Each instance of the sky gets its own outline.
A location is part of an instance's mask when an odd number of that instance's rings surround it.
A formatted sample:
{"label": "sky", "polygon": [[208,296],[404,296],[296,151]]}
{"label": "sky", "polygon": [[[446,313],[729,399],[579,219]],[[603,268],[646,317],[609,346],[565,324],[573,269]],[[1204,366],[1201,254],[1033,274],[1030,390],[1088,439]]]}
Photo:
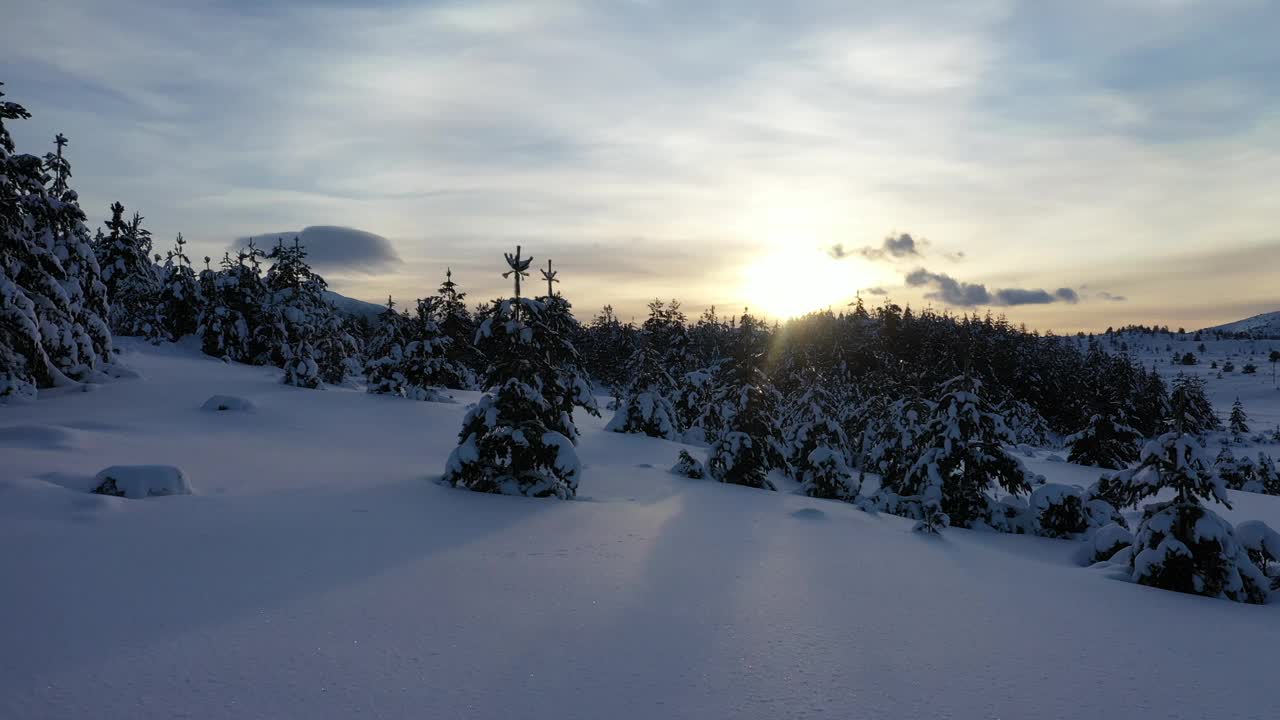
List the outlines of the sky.
{"label": "sky", "polygon": [[243,238],[301,235],[332,288],[360,299],[408,301],[435,291],[447,266],[475,302],[505,292],[503,253],[518,244],[539,264],[553,258],[563,292],[586,319],[608,302],[624,318],[643,318],[648,299],[676,297],[692,317],[708,306],[780,317],[865,299],[956,312],[993,312],[1036,328],[1071,332],[1137,322],[1203,327],[1280,307],[1280,42],[1280,3],[1257,0],[1111,0],[1078,3],[990,1],[486,2],[219,1],[156,3],[43,0],[0,9],[0,82],[34,119],[10,125],[21,150],[43,153],[56,132],[67,134],[76,190],[95,226],[115,199],[144,214],[161,250],[181,231],[196,255],[220,255]]}

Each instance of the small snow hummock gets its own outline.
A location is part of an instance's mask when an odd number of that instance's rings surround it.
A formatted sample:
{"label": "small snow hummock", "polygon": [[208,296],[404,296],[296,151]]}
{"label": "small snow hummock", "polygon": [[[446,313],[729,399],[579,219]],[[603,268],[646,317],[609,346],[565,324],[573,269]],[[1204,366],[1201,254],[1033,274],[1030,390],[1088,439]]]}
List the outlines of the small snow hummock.
{"label": "small snow hummock", "polygon": [[222,411],[250,412],[256,409],[255,403],[243,397],[228,395],[214,395],[204,402],[200,409],[207,411],[217,412]]}
{"label": "small snow hummock", "polygon": [[192,494],[192,487],[180,469],[166,465],[134,465],[130,466],[111,466],[101,471],[95,476],[93,493],[135,499],[151,496],[182,495]]}

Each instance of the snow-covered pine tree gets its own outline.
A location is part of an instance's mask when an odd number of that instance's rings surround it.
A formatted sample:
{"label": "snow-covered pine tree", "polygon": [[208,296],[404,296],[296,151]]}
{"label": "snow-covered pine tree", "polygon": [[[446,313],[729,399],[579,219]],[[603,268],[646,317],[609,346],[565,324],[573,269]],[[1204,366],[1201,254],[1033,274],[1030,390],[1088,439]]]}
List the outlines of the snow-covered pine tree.
{"label": "snow-covered pine tree", "polygon": [[1143,450],[1139,466],[1116,474],[1117,481],[1127,484],[1133,497],[1138,500],[1150,497],[1163,490],[1171,490],[1175,495],[1172,500],[1147,505],[1137,528],[1129,566],[1132,579],[1137,583],[1183,592],[1252,603],[1263,603],[1269,593],[1265,581],[1234,536],[1232,526],[1202,504],[1206,500],[1216,501],[1230,508],[1225,484],[1217,474],[1193,434],[1169,432],[1148,443]]}
{"label": "snow-covered pine tree", "polygon": [[546,378],[544,385],[544,395],[558,410],[562,418],[560,429],[575,445],[578,439],[578,430],[572,419],[574,408],[580,408],[594,416],[599,416],[600,412],[591,386],[590,375],[573,342],[581,336],[582,328],[572,313],[572,305],[562,294],[553,292],[552,282],[558,283],[556,272],[550,270],[551,264],[548,260],[548,271],[540,271],[548,284],[548,296],[524,303],[525,308],[543,328],[546,339],[544,346],[549,367],[554,368],[554,376]]}
{"label": "snow-covered pine tree", "polygon": [[497,301],[476,332],[490,363],[485,376],[486,393],[466,414],[459,437],[460,445],[450,454],[443,478],[452,485],[476,491],[540,497],[574,498],[581,471],[573,441],[576,432],[571,415],[563,415],[557,403],[547,398],[547,391],[559,376],[547,344],[559,342],[541,316],[543,304],[520,297],[520,283],[532,259],[522,258],[519,246],[515,254],[506,254],[509,270],[503,277],[515,275],[515,298]]}
{"label": "snow-covered pine tree", "polygon": [[31,154],[19,154],[4,121],[30,118],[30,114],[16,102],[0,101],[0,398],[11,396],[34,397],[36,389],[87,379],[110,361],[111,335],[105,321],[106,310],[105,291],[99,279],[99,269],[88,242],[88,235],[75,191],[69,188],[70,166],[61,152],[67,141],[61,134],[54,140],[58,151],[47,155],[44,162]]}
{"label": "snow-covered pine tree", "polygon": [[1168,390],[1162,378],[1154,367],[1143,378],[1135,402],[1133,418],[1133,425],[1143,437],[1153,437],[1164,431],[1172,412]]}
{"label": "snow-covered pine tree", "polygon": [[409,320],[407,316],[395,310],[395,303],[389,295],[385,311],[380,314],[374,330],[366,346],[366,358],[364,369],[367,391],[376,394],[404,395],[407,382],[402,370],[407,333],[406,330]]}
{"label": "snow-covered pine tree", "polygon": [[1139,452],[1138,443],[1140,439],[1138,431],[1131,427],[1119,401],[1113,396],[1099,396],[1094,399],[1091,416],[1082,430],[1064,439],[1071,448],[1068,460],[1072,463],[1110,469],[1122,469],[1137,460]]}
{"label": "snow-covered pine tree", "polygon": [[110,327],[115,334],[158,338],[156,310],[160,291],[160,278],[151,257],[152,243],[150,232],[142,224],[143,217],[135,212],[131,220],[125,221],[123,204],[116,202],[111,206],[112,218],[107,224],[108,233],[99,236],[99,241],[94,250],[100,266],[110,305]]}
{"label": "snow-covered pine tree", "polygon": [[1229,419],[1229,430],[1235,442],[1242,443],[1250,431],[1248,424],[1248,417],[1243,408],[1240,400],[1237,396],[1233,404]]}
{"label": "snow-covered pine tree", "polygon": [[1237,458],[1228,446],[1225,444],[1215,459],[1214,469],[1227,487],[1233,490],[1243,490],[1250,487],[1254,487],[1258,479],[1259,470],[1252,459],[1247,455]]}
{"label": "snow-covered pine tree", "polygon": [[675,381],[663,366],[659,351],[652,341],[652,336],[645,332],[640,339],[638,347],[627,362],[628,374],[631,378],[624,393],[618,400],[618,406],[613,417],[606,426],[606,430],[621,433],[637,433],[670,440],[678,439],[680,431],[676,412],[669,398],[675,392]]}
{"label": "snow-covered pine tree", "polygon": [[200,313],[196,334],[200,337],[203,353],[231,361],[254,363],[260,355],[258,340],[267,292],[261,276],[259,261],[263,254],[250,242],[247,249],[238,252],[235,261],[225,252],[218,272],[207,268],[201,274],[202,293],[205,302]]}
{"label": "snow-covered pine tree", "polygon": [[781,399],[762,371],[763,355],[760,351],[759,326],[749,314],[744,313],[735,342],[734,356],[731,365],[722,375],[722,380],[710,405],[723,421],[723,430],[710,449],[707,471],[712,479],[722,482],[772,490],[776,488],[767,476],[772,469],[784,469],[786,463],[785,442],[778,424]]}
{"label": "snow-covered pine tree", "polygon": [[856,499],[859,484],[850,466],[849,449],[850,444],[841,423],[836,419],[837,403],[830,387],[830,380],[815,371],[803,373],[803,390],[790,405],[783,423],[788,452],[787,467],[793,478],[801,484],[801,491],[813,497],[851,501]]}
{"label": "snow-covered pine tree", "polygon": [[881,492],[902,496],[914,494],[919,488],[909,488],[906,484],[907,477],[918,456],[917,448],[925,428],[925,423],[934,411],[934,402],[912,397],[902,398],[886,404],[881,397],[873,396],[865,406],[868,418],[861,442],[863,449],[859,466],[862,471],[881,475]]}
{"label": "snow-covered pine tree", "polygon": [[[263,353],[260,361],[283,367],[300,356],[305,344],[311,362],[316,364],[319,379],[332,384],[341,383],[354,365],[358,350],[354,339],[346,331],[341,318],[323,296],[328,283],[306,262],[306,250],[296,237],[291,245],[281,239],[267,257],[274,262],[265,276],[264,283],[268,294],[264,310],[264,321],[255,337]],[[295,373],[292,377],[306,377]]]}
{"label": "snow-covered pine tree", "polygon": [[720,429],[718,426],[708,427],[706,421],[710,420],[706,414],[713,395],[718,367],[688,371],[679,377],[673,395],[673,405],[676,415],[678,426],[682,428],[685,434],[686,441],[698,443],[716,441]]}
{"label": "snow-covered pine tree", "polygon": [[459,290],[449,267],[446,272],[446,277],[437,291],[435,302],[432,306],[435,319],[443,336],[449,341],[444,352],[452,367],[458,368],[457,377],[445,383],[446,387],[461,389],[475,389],[479,386],[478,374],[484,371],[483,360],[476,350],[474,343],[476,324],[465,303],[466,293]]}
{"label": "snow-covered pine tree", "polygon": [[452,339],[445,336],[434,318],[438,315],[434,310],[435,298],[418,299],[416,313],[403,323],[404,346],[398,374],[403,377],[403,395],[411,399],[427,401],[447,401],[449,397],[440,390],[445,387],[461,388],[471,385],[467,369],[456,364],[448,357],[448,349]]}
{"label": "snow-covered pine tree", "polygon": [[1251,492],[1272,495],[1280,495],[1280,475],[1272,458],[1263,452],[1259,452],[1254,467],[1254,476],[1252,480],[1244,485],[1242,489]]}
{"label": "snow-covered pine tree", "polygon": [[199,314],[204,302],[201,288],[185,249],[186,242],[179,232],[175,241],[175,247],[167,252],[162,271],[162,284],[157,304],[162,327],[168,339],[175,340],[196,332]]}
{"label": "snow-covered pine tree", "polygon": [[952,525],[966,527],[989,522],[994,501],[987,493],[993,484],[1010,493],[1028,492],[1034,476],[1003,445],[1008,439],[1008,432],[1001,417],[995,413],[982,395],[982,383],[974,377],[961,375],[941,385],[939,400],[921,432],[917,458],[904,477],[904,487],[925,499],[933,488],[940,493],[939,507]]}
{"label": "snow-covered pine tree", "polygon": [[1180,374],[1174,378],[1170,400],[1171,412],[1170,429],[1179,433],[1199,435],[1221,428],[1221,423],[1205,393],[1204,382],[1200,377]]}
{"label": "snow-covered pine tree", "polygon": [[288,356],[285,362],[282,383],[308,389],[316,389],[322,387],[320,367],[315,358],[315,354],[310,342],[304,339],[298,339],[289,348]]}

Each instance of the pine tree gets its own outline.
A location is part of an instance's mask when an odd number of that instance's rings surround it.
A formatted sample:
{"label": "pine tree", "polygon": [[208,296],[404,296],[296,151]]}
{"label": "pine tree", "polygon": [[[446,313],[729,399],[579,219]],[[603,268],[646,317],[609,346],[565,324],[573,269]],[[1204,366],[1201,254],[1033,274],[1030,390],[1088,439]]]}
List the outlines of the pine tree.
{"label": "pine tree", "polygon": [[471,384],[463,380],[467,374],[467,370],[456,365],[447,354],[452,339],[445,336],[434,318],[437,314],[433,311],[434,299],[419,299],[417,303],[416,314],[402,323],[404,341],[402,358],[398,368],[403,380],[403,395],[412,399],[430,401],[440,401],[449,399],[440,389],[446,387],[460,387]]}
{"label": "pine tree", "polygon": [[990,521],[993,501],[987,494],[993,483],[1010,493],[1028,492],[1033,478],[1018,459],[1003,449],[1009,435],[1001,417],[994,413],[982,396],[982,382],[968,376],[958,376],[940,386],[940,397],[921,434],[917,458],[905,475],[904,486],[923,498],[934,488],[940,493],[939,507],[953,525],[967,527]]}
{"label": "pine tree", "polygon": [[1239,397],[1235,399],[1231,412],[1229,420],[1229,429],[1236,443],[1244,442],[1244,438],[1250,431],[1248,424],[1248,417],[1243,410]]}
{"label": "pine tree", "polygon": [[308,389],[316,389],[322,386],[320,368],[315,358],[313,349],[309,341],[300,340],[291,345],[284,367],[282,383]]}
{"label": "pine tree", "polygon": [[627,363],[628,371],[631,379],[624,394],[619,398],[617,410],[605,429],[609,431],[623,433],[638,433],[674,441],[679,438],[679,426],[676,412],[669,398],[675,391],[675,382],[662,364],[659,352],[649,336],[642,339],[640,344]]}
{"label": "pine tree", "polygon": [[1138,459],[1139,433],[1127,423],[1118,401],[1113,398],[1098,397],[1095,402],[1094,410],[1085,428],[1064,439],[1071,447],[1068,460],[1072,463],[1111,469],[1122,469]]}
{"label": "pine tree", "polygon": [[465,304],[466,293],[459,290],[453,279],[451,269],[447,269],[445,280],[437,291],[436,302],[431,306],[440,332],[448,341],[445,353],[451,367],[456,369],[455,375],[443,383],[447,387],[461,389],[475,389],[478,385],[477,373],[483,371],[483,361],[475,349],[474,340],[476,324]]}
{"label": "pine tree", "polygon": [[514,255],[506,254],[509,271],[503,276],[515,276],[515,298],[497,301],[477,332],[486,344],[485,355],[491,360],[485,376],[486,393],[464,418],[459,444],[447,461],[444,479],[454,485],[476,491],[544,497],[572,498],[576,493],[581,470],[573,442],[576,432],[571,416],[563,414],[557,402],[546,397],[550,389],[553,395],[564,389],[550,387],[560,376],[550,359],[555,356],[549,346],[566,340],[552,336],[552,331],[542,316],[543,304],[520,297],[520,282],[532,259],[522,258],[519,246]]}
{"label": "pine tree", "polygon": [[1143,437],[1153,437],[1161,433],[1169,421],[1172,410],[1167,387],[1153,365],[1150,372],[1145,375],[1135,402],[1133,424]]}
{"label": "pine tree", "polygon": [[723,375],[723,381],[710,404],[723,422],[723,430],[711,447],[707,469],[711,478],[720,482],[772,490],[776,488],[767,476],[771,470],[785,468],[785,441],[777,425],[781,399],[762,371],[763,355],[760,351],[759,326],[750,315],[744,313],[735,343],[734,357],[731,366]]}
{"label": "pine tree", "polygon": [[1257,581],[1261,574],[1235,539],[1231,526],[1201,503],[1206,500],[1216,501],[1230,508],[1226,487],[1192,435],[1178,432],[1170,432],[1146,444],[1138,467],[1118,473],[1116,480],[1128,486],[1131,496],[1137,500],[1150,497],[1164,489],[1175,493],[1173,500],[1147,505],[1137,529],[1129,565],[1132,580],[1142,584],[1189,593],[1253,603],[1265,602],[1268,590],[1264,583]]}
{"label": "pine tree", "polygon": [[186,241],[178,233],[174,248],[168,251],[162,271],[163,279],[158,301],[160,323],[168,339],[175,340],[196,332],[199,314],[204,302],[202,290],[185,250]]}
{"label": "pine tree", "polygon": [[377,394],[387,394],[403,396],[407,393],[407,379],[403,373],[404,345],[406,344],[408,317],[395,310],[395,303],[389,295],[385,311],[379,315],[376,327],[366,347],[367,358],[364,367],[364,373],[366,380],[367,392]]}
{"label": "pine tree", "polygon": [[1170,398],[1171,412],[1170,429],[1179,433],[1199,435],[1220,428],[1221,424],[1205,392],[1203,380],[1199,377],[1180,375],[1175,378]]}
{"label": "pine tree", "polygon": [[160,291],[160,279],[151,257],[152,244],[150,232],[142,224],[143,217],[135,212],[131,220],[125,221],[123,204],[116,202],[111,206],[112,218],[107,224],[108,233],[101,237],[94,250],[100,266],[110,305],[110,327],[115,334],[158,338],[156,310]]}
{"label": "pine tree", "polygon": [[836,400],[830,390],[830,381],[815,372],[805,373],[805,389],[791,405],[783,424],[787,435],[788,457],[787,464],[792,475],[801,485],[801,492],[814,497],[852,501],[857,497],[857,485],[848,457],[849,441],[841,424],[836,418]]}
{"label": "pine tree", "polygon": [[267,257],[273,262],[264,279],[267,295],[262,311],[263,320],[254,335],[259,352],[259,363],[283,366],[302,361],[302,346],[306,346],[306,355],[317,367],[317,377],[332,384],[341,383],[355,367],[358,348],[354,339],[347,333],[340,317],[323,296],[328,284],[321,276],[314,272],[306,260],[306,250],[296,237],[290,246],[281,239]]}
{"label": "pine tree", "polygon": [[108,309],[96,259],[92,252],[76,192],[69,187],[70,166],[62,152],[67,140],[60,134],[55,139],[57,150],[42,160],[29,154],[18,154],[4,121],[30,118],[30,114],[16,102],[0,101],[0,398],[11,396],[34,397],[36,389],[90,379],[111,361],[112,338],[104,318]]}
{"label": "pine tree", "polygon": [[250,242],[246,249],[239,252],[234,261],[227,253],[222,260],[220,270],[214,271],[207,267],[201,274],[202,295],[205,301],[199,316],[196,334],[201,340],[202,352],[231,362],[260,363],[261,352],[259,348],[267,290],[262,280],[259,261],[263,254]]}

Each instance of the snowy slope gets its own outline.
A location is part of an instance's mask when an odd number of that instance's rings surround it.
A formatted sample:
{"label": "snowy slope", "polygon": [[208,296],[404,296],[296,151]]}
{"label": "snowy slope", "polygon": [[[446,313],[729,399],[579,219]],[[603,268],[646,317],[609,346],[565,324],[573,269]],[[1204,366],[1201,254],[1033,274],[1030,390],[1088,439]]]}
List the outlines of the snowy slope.
{"label": "snowy slope", "polygon": [[[0,408],[0,690],[0,718],[611,718],[1206,718],[1274,718],[1274,649],[1280,646],[1280,605],[1249,606],[1149,589],[1071,564],[1072,542],[948,529],[940,539],[912,534],[909,520],[865,514],[845,504],[679,478],[666,473],[681,445],[602,432],[604,419],[586,419],[580,449],[586,468],[577,502],[478,495],[435,485],[471,394],[452,406],[375,397],[349,390],[306,391],[277,384],[278,370],[221,364],[185,346],[154,348],[124,340],[125,360],[143,376],[85,392],[51,391],[37,403]],[[182,469],[198,494],[136,501],[81,493],[96,471],[112,464],[172,464]],[[1280,498],[1237,494],[1232,520],[1257,518],[1280,528]],[[1090,482],[1097,471],[1039,459],[1030,464],[1053,481]],[[247,398],[253,409],[218,412],[200,408],[214,394]]]}
{"label": "snowy slope", "polygon": [[1220,331],[1226,333],[1245,333],[1254,337],[1265,338],[1280,338],[1280,311],[1276,311],[1257,315],[1238,321],[1217,326],[1210,328],[1206,328],[1205,332]]}

